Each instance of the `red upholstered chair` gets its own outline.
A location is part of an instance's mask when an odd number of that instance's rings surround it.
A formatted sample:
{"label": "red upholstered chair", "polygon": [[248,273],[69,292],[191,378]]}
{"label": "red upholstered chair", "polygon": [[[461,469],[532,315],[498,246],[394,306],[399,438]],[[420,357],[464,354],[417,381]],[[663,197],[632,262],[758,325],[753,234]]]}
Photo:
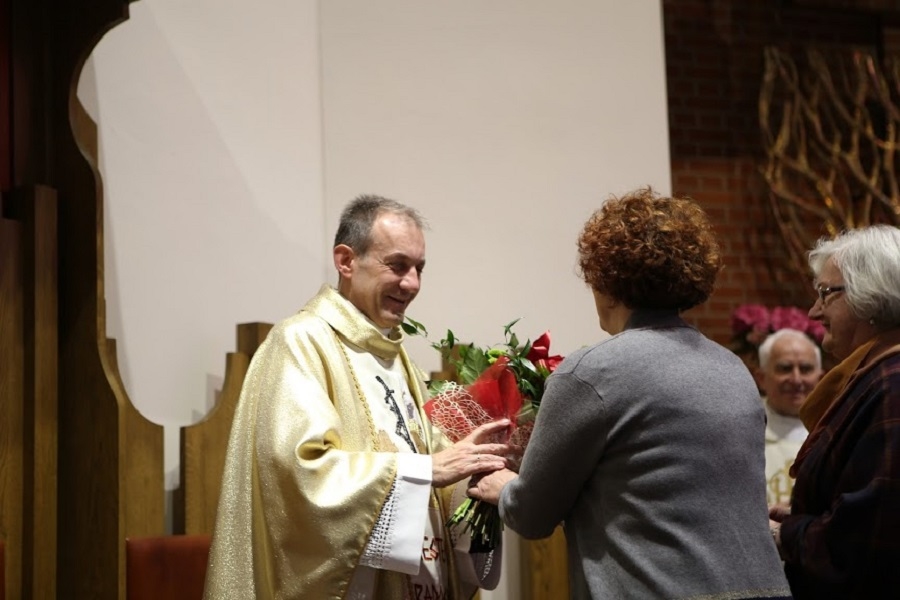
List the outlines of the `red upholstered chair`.
{"label": "red upholstered chair", "polygon": [[202,599],[211,539],[209,535],[194,534],[130,538],[126,538],[126,600],[198,600]]}

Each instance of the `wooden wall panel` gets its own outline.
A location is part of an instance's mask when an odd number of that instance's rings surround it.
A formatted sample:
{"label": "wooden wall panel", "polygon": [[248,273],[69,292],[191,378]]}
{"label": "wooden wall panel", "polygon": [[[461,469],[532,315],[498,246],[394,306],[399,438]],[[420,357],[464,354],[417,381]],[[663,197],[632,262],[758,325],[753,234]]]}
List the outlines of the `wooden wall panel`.
{"label": "wooden wall panel", "polygon": [[[12,28],[10,0],[0,0],[0,192],[7,191],[11,188],[12,158],[12,114],[10,101],[11,95],[11,47]],[[2,199],[0,199],[0,208],[2,208]]]}
{"label": "wooden wall panel", "polygon": [[272,327],[266,323],[250,323],[237,326],[237,352],[227,354],[224,386],[217,399],[217,403],[204,419],[193,425],[181,428],[181,479],[183,508],[179,511],[183,516],[183,524],[176,524],[176,532],[191,534],[209,534],[213,533],[228,440],[232,422],[242,386],[251,358]]}
{"label": "wooden wall panel", "polygon": [[[119,376],[114,342],[106,338],[106,315],[104,299],[102,197],[97,163],[96,128],[74,95],[74,87],[68,99],[65,123],[71,127],[73,138],[60,138],[59,146],[71,145],[69,153],[60,149],[61,181],[70,194],[67,198],[60,197],[60,239],[59,494],[59,522],[58,588],[74,599],[120,600],[125,594],[125,537],[159,535],[164,532],[164,487],[162,427],[149,422],[132,406]],[[85,57],[92,45],[84,46]]]}
{"label": "wooden wall panel", "polygon": [[213,534],[228,438],[242,383],[251,359],[243,353],[236,352],[227,354],[224,384],[215,406],[203,420],[195,424],[181,428],[180,464],[184,523],[175,531],[188,534]]}
{"label": "wooden wall panel", "polygon": [[44,185],[15,191],[9,205],[9,213],[16,216],[22,226],[23,339],[24,343],[23,386],[23,505],[22,576],[23,598],[52,598],[56,596],[55,584],[57,535],[57,395],[58,357],[57,328],[58,324],[57,245],[56,239],[57,211],[55,191]]}
{"label": "wooden wall panel", "polygon": [[562,527],[557,527],[552,536],[542,540],[522,540],[521,555],[522,588],[523,600],[553,600],[569,597],[568,568],[566,543]]}
{"label": "wooden wall panel", "polygon": [[[119,373],[115,340],[107,339],[107,376],[119,402],[122,421],[123,444],[120,448],[120,459],[121,483],[123,487],[122,509],[125,513],[122,525],[126,537],[158,536],[164,533],[165,500],[163,454],[163,427],[146,419],[129,400]],[[120,557],[124,561],[124,549]]]}
{"label": "wooden wall panel", "polygon": [[23,533],[22,523],[23,453],[24,355],[23,311],[24,299],[22,280],[22,227],[18,221],[0,218],[0,536],[5,542],[6,549],[5,564],[5,592],[7,598],[21,598],[22,545]]}
{"label": "wooden wall panel", "polygon": [[[103,269],[102,189],[97,168],[96,130],[77,100],[76,89],[83,63],[104,33],[127,17],[128,0],[93,0],[89,3],[59,3],[52,0],[0,0],[0,191],[16,190],[14,196],[2,196],[3,293],[0,316],[4,344],[0,344],[2,399],[0,430],[0,500],[3,511],[0,521],[7,550],[8,597],[23,600],[55,598],[118,599],[124,597],[124,536],[163,533],[164,495],[162,428],[145,420],[129,402],[116,367],[114,344],[106,339]],[[10,220],[18,221],[19,234],[10,233]]]}

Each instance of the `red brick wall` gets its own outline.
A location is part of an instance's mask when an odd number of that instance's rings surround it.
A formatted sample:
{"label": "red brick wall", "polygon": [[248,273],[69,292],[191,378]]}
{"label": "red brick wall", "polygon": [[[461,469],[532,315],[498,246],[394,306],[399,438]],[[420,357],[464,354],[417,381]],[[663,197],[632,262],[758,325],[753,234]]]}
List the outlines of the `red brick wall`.
{"label": "red brick wall", "polygon": [[771,44],[793,50],[811,45],[883,47],[884,27],[878,13],[812,7],[812,0],[799,4],[788,1],[706,0],[663,0],[671,161],[673,193],[692,197],[708,211],[722,241],[725,264],[717,289],[709,302],[688,312],[686,317],[707,335],[723,344],[730,340],[730,314],[740,303],[809,306],[813,299],[809,279],[795,274],[787,267],[787,256],[768,206],[766,186],[758,170],[762,153],[757,111],[764,47]]}

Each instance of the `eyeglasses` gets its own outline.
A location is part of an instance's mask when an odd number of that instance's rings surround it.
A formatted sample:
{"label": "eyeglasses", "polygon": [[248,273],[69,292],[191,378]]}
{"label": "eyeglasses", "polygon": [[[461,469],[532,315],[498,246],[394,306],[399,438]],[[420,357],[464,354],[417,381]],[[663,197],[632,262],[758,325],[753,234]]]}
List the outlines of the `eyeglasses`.
{"label": "eyeglasses", "polygon": [[824,305],[826,298],[831,294],[837,292],[844,291],[846,286],[824,286],[818,283],[814,288],[818,295],[820,301]]}

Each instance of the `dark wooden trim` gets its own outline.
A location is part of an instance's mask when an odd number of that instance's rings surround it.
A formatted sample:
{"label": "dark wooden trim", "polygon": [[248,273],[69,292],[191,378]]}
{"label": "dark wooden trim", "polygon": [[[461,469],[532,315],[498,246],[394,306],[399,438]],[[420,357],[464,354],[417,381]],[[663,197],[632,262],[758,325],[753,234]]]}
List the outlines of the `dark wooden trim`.
{"label": "dark wooden trim", "polygon": [[[12,94],[11,81],[11,36],[12,32],[10,0],[0,0],[0,194],[11,189],[12,179],[12,116],[10,99]],[[2,199],[0,199],[0,214],[2,214]]]}
{"label": "dark wooden trim", "polygon": [[24,532],[21,550],[23,597],[40,598],[56,598],[57,507],[56,503],[58,407],[58,369],[57,318],[58,314],[57,239],[57,211],[55,191],[44,186],[38,186],[25,190],[17,190],[11,201],[10,211],[22,223],[24,356],[23,464],[24,468],[22,521]]}
{"label": "dark wooden trim", "polygon": [[126,535],[154,535],[164,531],[164,480],[162,462],[162,428],[144,419],[129,401],[116,366],[114,343],[106,338],[103,259],[102,189],[97,164],[96,129],[77,100],[77,83],[85,61],[103,34],[127,17],[128,0],[94,0],[84,3],[49,0],[0,0],[3,16],[0,43],[8,45],[6,72],[0,72],[0,139],[0,174],[5,191],[16,190],[12,200],[4,193],[3,217],[12,210],[21,229],[19,262],[21,306],[21,396],[27,407],[18,419],[22,441],[5,455],[24,467],[23,482],[16,487],[21,503],[10,516],[24,529],[14,544],[7,538],[7,571],[18,586],[10,597],[118,600],[124,596],[124,542]]}
{"label": "dark wooden trim", "polygon": [[22,597],[22,556],[18,549],[22,546],[23,532],[21,517],[23,509],[23,426],[24,384],[23,377],[25,356],[24,341],[22,250],[23,226],[18,221],[0,217],[0,533],[5,541],[4,588],[5,597],[13,599]]}

